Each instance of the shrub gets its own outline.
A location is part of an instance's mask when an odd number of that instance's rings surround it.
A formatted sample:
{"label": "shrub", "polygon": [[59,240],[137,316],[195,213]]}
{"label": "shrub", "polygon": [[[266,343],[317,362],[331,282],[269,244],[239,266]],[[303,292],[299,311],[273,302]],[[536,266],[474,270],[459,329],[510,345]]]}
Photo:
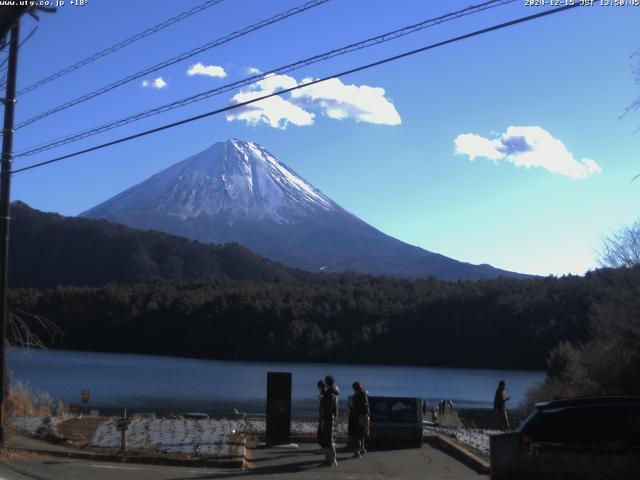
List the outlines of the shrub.
{"label": "shrub", "polygon": [[8,416],[42,416],[61,415],[65,413],[65,407],[63,403],[53,398],[49,393],[30,386],[27,382],[17,381],[12,383],[8,394],[6,407]]}

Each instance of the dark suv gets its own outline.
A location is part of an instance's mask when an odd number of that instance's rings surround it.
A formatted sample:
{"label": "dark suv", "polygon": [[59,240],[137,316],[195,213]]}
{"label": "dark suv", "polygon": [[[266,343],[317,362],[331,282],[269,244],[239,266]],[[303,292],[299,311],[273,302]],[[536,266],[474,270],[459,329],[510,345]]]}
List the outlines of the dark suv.
{"label": "dark suv", "polygon": [[517,461],[519,457],[538,454],[546,451],[561,452],[583,452],[588,451],[596,453],[633,451],[640,452],[640,397],[624,396],[590,396],[582,397],[563,398],[535,405],[535,411],[528,416],[514,432],[493,435],[490,440],[491,460],[492,470],[499,468],[500,464]]}

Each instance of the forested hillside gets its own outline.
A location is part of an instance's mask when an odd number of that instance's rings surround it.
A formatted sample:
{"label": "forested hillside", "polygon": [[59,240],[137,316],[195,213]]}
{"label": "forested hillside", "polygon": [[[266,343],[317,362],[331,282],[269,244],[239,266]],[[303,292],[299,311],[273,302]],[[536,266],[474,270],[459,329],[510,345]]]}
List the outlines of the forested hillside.
{"label": "forested hillside", "polygon": [[528,280],[503,279],[472,282],[445,282],[433,279],[415,281],[352,275],[317,276],[299,280],[237,281],[222,279],[186,283],[161,281],[130,285],[111,284],[101,288],[61,287],[41,292],[31,289],[13,290],[10,301],[13,308],[42,315],[58,324],[64,332],[63,340],[51,346],[59,348],[121,352],[135,352],[223,359],[360,362],[481,367],[543,369],[548,352],[561,341],[579,342],[587,339],[590,314],[619,294],[620,286],[640,279],[640,268],[616,270],[603,270],[580,277],[547,278]]}
{"label": "forested hillside", "polygon": [[[266,259],[236,244],[221,246],[204,244],[153,231],[139,231],[104,221],[68,218],[36,211],[21,203],[15,203],[12,230],[11,286],[40,288],[13,288],[10,297],[12,311],[39,315],[57,324],[64,335],[49,344],[55,348],[160,354],[222,359],[315,361],[542,369],[549,363],[551,380],[580,392],[590,390],[597,371],[592,362],[619,365],[638,362],[637,349],[626,346],[638,340],[636,299],[640,267],[601,270],[582,276],[447,282],[432,277],[416,281],[354,274],[314,274],[297,271]],[[613,376],[603,371],[601,383]]]}

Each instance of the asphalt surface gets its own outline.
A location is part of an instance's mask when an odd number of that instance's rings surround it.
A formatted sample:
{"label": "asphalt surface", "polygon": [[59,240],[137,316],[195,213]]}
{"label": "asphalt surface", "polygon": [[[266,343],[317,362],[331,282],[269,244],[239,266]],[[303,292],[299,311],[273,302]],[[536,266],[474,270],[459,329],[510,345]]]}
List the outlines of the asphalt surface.
{"label": "asphalt surface", "polygon": [[323,458],[318,447],[310,443],[296,446],[247,449],[248,470],[178,467],[100,462],[50,457],[41,455],[15,455],[0,461],[0,480],[165,480],[209,479],[243,477],[258,477],[268,479],[304,479],[344,478],[352,480],[377,479],[425,479],[477,480],[489,478],[475,472],[446,454],[427,445],[419,449],[373,451],[361,459],[351,459],[351,452],[338,448],[338,467],[332,468],[319,466]]}

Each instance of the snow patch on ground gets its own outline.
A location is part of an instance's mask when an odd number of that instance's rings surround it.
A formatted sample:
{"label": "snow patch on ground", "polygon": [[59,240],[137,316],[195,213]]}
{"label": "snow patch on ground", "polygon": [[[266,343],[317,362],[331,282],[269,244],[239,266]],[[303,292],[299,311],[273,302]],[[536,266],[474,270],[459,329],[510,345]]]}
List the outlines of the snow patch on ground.
{"label": "snow patch on ground", "polygon": [[[132,417],[127,433],[127,440],[128,448],[187,454],[199,454],[209,456],[229,456],[230,437],[235,431],[235,422],[227,420],[204,419],[200,420],[188,419],[155,419]],[[101,424],[96,431],[90,443],[91,446],[99,447],[118,448],[121,443],[121,432],[116,429],[118,419],[112,418]]]}
{"label": "snow patch on ground", "polygon": [[[233,434],[264,434],[266,427],[265,419],[249,419],[243,420],[221,419],[205,419],[199,420],[178,418],[174,419],[164,418],[153,419],[141,417],[132,417],[127,434],[127,440],[128,448],[187,454],[196,454],[208,456],[228,457]],[[100,425],[96,431],[90,443],[92,447],[115,448],[120,448],[121,434],[117,429],[117,418],[111,418]],[[292,433],[301,434],[315,434],[317,430],[317,423],[306,421],[292,421],[291,429]],[[337,428],[338,433],[345,434],[347,429],[346,423],[339,423]]]}
{"label": "snow patch on ground", "polygon": [[500,433],[500,431],[496,430],[474,429],[458,427],[433,427],[429,426],[424,428],[424,434],[439,433],[454,438],[460,442],[470,447],[474,450],[484,455],[489,455],[489,439],[490,435]]}
{"label": "snow patch on ground", "polygon": [[[240,433],[265,433],[266,429],[266,423],[264,419],[249,419],[236,422],[236,430]],[[292,420],[291,425],[291,432],[294,434],[317,434],[318,425],[317,422],[313,421]],[[337,433],[340,435],[347,435],[347,425],[346,421],[338,421],[336,428]]]}
{"label": "snow patch on ground", "polygon": [[[187,454],[197,454],[209,456],[228,457],[233,433],[245,434],[264,433],[266,429],[265,419],[207,419],[199,420],[179,418],[156,418],[132,417],[127,434],[128,448]],[[425,426],[424,434],[438,433],[455,439],[484,455],[489,455],[489,436],[500,432],[496,430],[491,430],[450,427]],[[62,416],[60,417],[13,417],[8,420],[11,427],[33,434],[45,439],[55,437],[55,425],[72,417]],[[90,443],[91,447],[120,448],[121,434],[116,428],[117,418],[109,418],[98,427]],[[291,433],[312,435],[317,432],[317,422],[293,420],[291,424]],[[347,423],[340,420],[337,425],[337,433],[344,436],[347,432]]]}

